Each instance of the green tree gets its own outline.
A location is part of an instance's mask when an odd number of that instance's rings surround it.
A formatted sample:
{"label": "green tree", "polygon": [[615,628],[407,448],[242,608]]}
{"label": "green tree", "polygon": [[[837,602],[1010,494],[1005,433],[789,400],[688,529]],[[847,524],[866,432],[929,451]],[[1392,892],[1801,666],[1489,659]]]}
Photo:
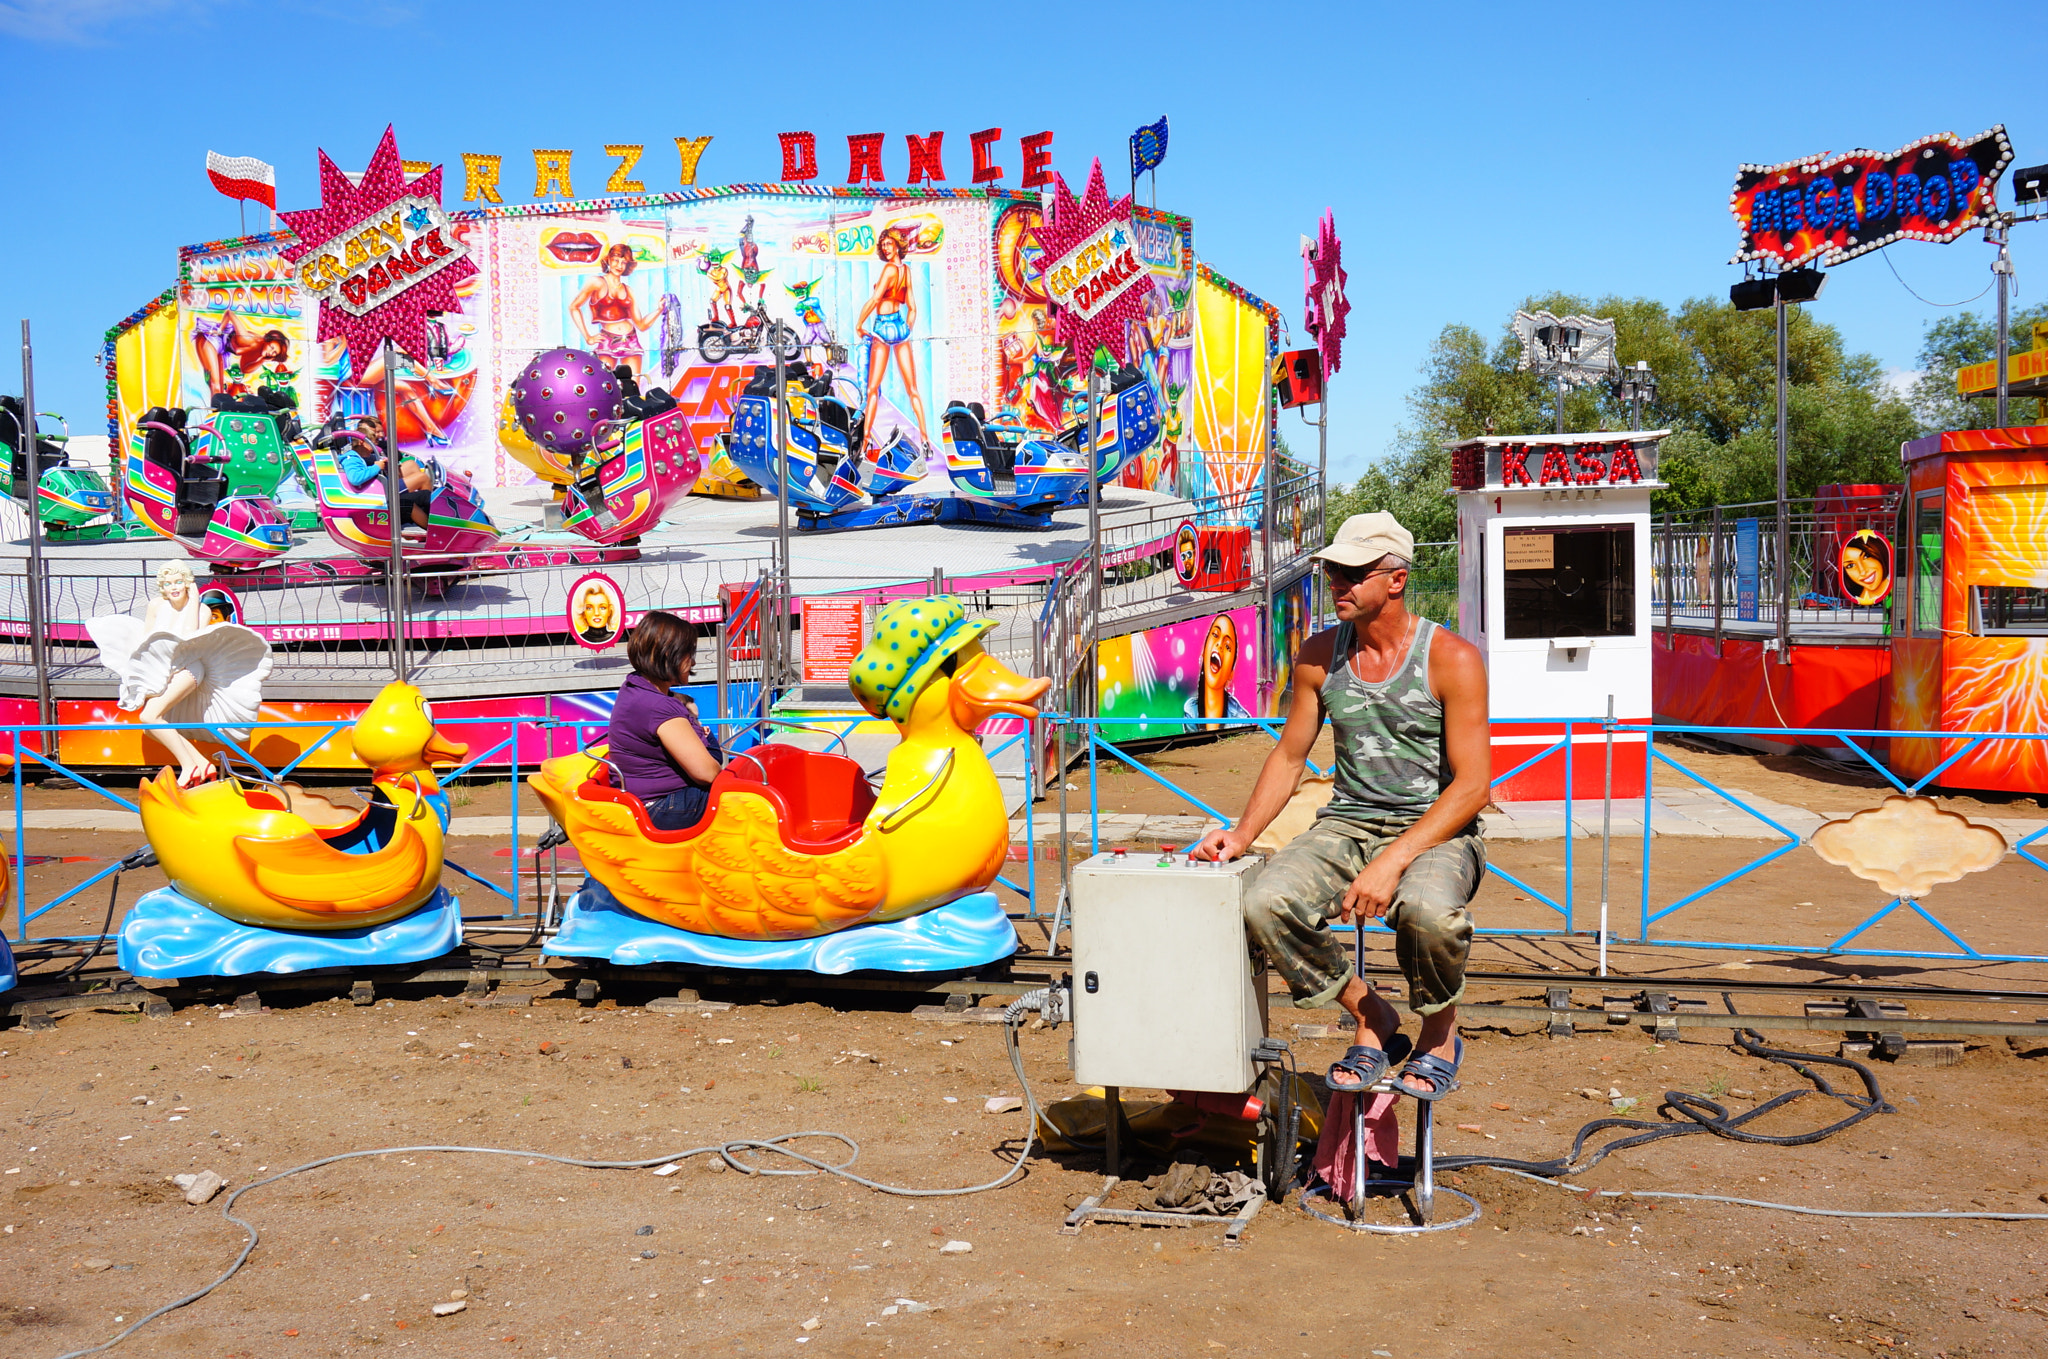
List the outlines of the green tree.
{"label": "green tree", "polygon": [[[1681,511],[1775,497],[1775,319],[1770,311],[1738,312],[1725,301],[1692,298],[1673,310],[1655,299],[1551,295],[1528,298],[1522,309],[1612,317],[1617,325],[1617,358],[1624,365],[1647,359],[1658,381],[1657,396],[1644,410],[1643,425],[1674,431],[1661,448],[1660,478],[1671,486],[1655,498],[1655,509]],[[1455,526],[1446,443],[1483,434],[1537,434],[1555,429],[1557,395],[1553,384],[1518,369],[1519,345],[1506,323],[1492,344],[1467,325],[1446,326],[1433,344],[1391,450],[1353,484],[1332,489],[1331,527],[1349,513],[1390,510],[1424,542],[1449,539]],[[1886,384],[1875,358],[1846,352],[1839,332],[1798,306],[1788,313],[1788,472],[1791,494],[1802,497],[1831,482],[1894,482],[1902,479],[1898,446],[1920,432],[1914,413]],[[1628,428],[1629,412],[1605,383],[1569,390],[1565,400],[1566,428],[1579,431]]]}
{"label": "green tree", "polygon": [[[1927,431],[1991,427],[1996,422],[1996,401],[1988,396],[1966,400],[1957,393],[1955,377],[1959,368],[1995,359],[1996,332],[1994,320],[1968,313],[1959,313],[1927,326],[1917,362],[1921,373],[1911,389],[1911,405]],[[2013,354],[2048,345],[2048,302],[2013,314],[2009,321],[2009,347]],[[2048,419],[2048,402],[2038,399],[2009,401],[2008,424],[2039,424]]]}

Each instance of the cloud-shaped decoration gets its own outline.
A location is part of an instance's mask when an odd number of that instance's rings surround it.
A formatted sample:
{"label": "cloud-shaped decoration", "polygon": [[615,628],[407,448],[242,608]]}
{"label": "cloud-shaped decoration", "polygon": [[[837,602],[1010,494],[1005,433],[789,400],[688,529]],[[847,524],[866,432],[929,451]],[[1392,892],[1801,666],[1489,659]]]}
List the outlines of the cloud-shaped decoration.
{"label": "cloud-shaped decoration", "polygon": [[1826,823],[1811,834],[1808,843],[1823,860],[1845,868],[1897,898],[1913,899],[1925,896],[1934,886],[1994,867],[2007,854],[2007,842],[1999,832],[1942,809],[1930,798],[1891,796],[1878,808],[1864,810],[1845,819]]}

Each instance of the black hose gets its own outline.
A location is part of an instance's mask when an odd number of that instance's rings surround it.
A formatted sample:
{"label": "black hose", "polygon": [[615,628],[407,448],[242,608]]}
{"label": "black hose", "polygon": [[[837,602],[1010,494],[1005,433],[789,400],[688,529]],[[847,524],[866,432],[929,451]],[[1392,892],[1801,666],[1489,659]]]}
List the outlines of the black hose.
{"label": "black hose", "polygon": [[108,905],[101,929],[92,949],[81,957],[72,967],[57,976],[56,981],[60,983],[71,981],[82,972],[85,967],[102,952],[108,937],[117,902],[121,874],[129,869],[153,866],[158,862],[152,849],[146,846],[120,860],[112,879]]}
{"label": "black hose", "polygon": [[[1897,1112],[1884,1098],[1871,1067],[1851,1059],[1768,1048],[1754,1030],[1736,1029],[1735,1044],[1752,1056],[1785,1064],[1813,1083],[1815,1089],[1787,1091],[1734,1117],[1718,1102],[1690,1092],[1667,1091],[1658,1111],[1677,1114],[1687,1121],[1658,1121],[1621,1117],[1596,1119],[1580,1128],[1567,1155],[1543,1162],[1482,1155],[1439,1157],[1434,1164],[1444,1170],[1489,1166],[1549,1177],[1582,1174],[1616,1151],[1674,1137],[1705,1133],[1751,1144],[1787,1147],[1811,1145],[1837,1134],[1875,1114]],[[1815,1093],[1845,1102],[1853,1112],[1835,1122],[1806,1132],[1781,1136],[1746,1131],[1745,1124],[1804,1096]],[[1810,1067],[1811,1062],[1853,1069],[1862,1080],[1868,1096],[1840,1093]],[[1642,1130],[1601,1145],[1582,1163],[1579,1159],[1590,1137],[1611,1127]],[[1732,998],[1724,995],[1724,1004],[1734,1013]]]}

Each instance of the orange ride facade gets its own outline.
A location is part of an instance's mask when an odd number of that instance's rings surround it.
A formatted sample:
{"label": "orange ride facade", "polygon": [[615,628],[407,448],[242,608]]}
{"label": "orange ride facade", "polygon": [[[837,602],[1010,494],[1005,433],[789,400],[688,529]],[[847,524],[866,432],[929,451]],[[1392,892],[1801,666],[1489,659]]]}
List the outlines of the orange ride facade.
{"label": "orange ride facade", "polygon": [[[1899,580],[1892,609],[1891,681],[1886,725],[1898,730],[2048,733],[2048,426],[1946,432],[1904,445],[1908,491],[1901,507]],[[2048,740],[1985,742],[1943,770],[1936,781],[1943,786],[2034,793],[2048,792]],[[1893,771],[1909,781],[1923,776],[1966,746],[1967,739],[1892,739],[1890,752]]]}

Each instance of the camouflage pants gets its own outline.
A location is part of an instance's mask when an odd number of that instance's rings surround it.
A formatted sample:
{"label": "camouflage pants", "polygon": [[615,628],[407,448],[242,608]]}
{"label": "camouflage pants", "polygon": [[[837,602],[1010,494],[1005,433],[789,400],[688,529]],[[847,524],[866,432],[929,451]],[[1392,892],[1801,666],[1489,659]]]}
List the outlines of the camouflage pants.
{"label": "camouflage pants", "polygon": [[[1330,1006],[1356,971],[1329,926],[1350,883],[1407,824],[1364,824],[1325,816],[1279,851],[1264,868],[1242,904],[1247,931],[1288,984],[1299,1008]],[[1473,925],[1468,909],[1484,871],[1485,852],[1475,824],[1468,832],[1422,852],[1404,872],[1384,921],[1394,931],[1396,956],[1408,985],[1410,1009],[1427,1016],[1461,999]]]}

